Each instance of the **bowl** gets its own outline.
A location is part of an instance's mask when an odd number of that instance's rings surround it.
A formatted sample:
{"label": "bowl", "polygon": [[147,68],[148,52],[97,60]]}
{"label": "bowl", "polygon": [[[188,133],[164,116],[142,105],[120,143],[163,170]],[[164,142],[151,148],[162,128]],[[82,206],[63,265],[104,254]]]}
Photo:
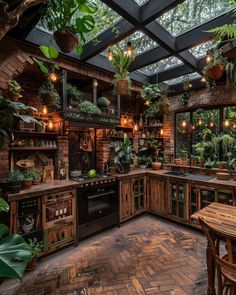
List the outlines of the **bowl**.
{"label": "bowl", "polygon": [[70,171],[70,176],[73,177],[77,177],[81,176],[82,172],[79,170],[73,170],[75,171]]}
{"label": "bowl", "polygon": [[152,169],[155,170],[160,170],[161,168],[162,163],[160,162],[153,162],[152,165]]}
{"label": "bowl", "polygon": [[216,175],[217,179],[220,180],[230,180],[231,178],[231,174],[226,172],[217,172]]}

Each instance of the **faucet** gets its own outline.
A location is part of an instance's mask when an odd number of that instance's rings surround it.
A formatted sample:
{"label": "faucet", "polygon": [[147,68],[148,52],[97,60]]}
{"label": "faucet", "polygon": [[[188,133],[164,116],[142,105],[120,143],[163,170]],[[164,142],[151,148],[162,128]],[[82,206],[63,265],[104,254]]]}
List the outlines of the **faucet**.
{"label": "faucet", "polygon": [[192,156],[190,152],[188,153],[189,161],[189,173],[195,173],[194,169],[193,171],[192,168]]}

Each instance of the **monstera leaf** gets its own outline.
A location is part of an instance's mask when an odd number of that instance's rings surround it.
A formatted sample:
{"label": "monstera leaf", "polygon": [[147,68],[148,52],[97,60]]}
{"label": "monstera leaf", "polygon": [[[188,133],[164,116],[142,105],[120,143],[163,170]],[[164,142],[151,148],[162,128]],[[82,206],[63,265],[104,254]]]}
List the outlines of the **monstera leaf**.
{"label": "monstera leaf", "polygon": [[0,224],[0,278],[15,278],[21,280],[23,279],[24,272],[27,264],[31,259],[31,251],[28,244],[25,241],[22,236],[18,235],[19,234],[13,235],[9,235],[9,230],[7,226]]}

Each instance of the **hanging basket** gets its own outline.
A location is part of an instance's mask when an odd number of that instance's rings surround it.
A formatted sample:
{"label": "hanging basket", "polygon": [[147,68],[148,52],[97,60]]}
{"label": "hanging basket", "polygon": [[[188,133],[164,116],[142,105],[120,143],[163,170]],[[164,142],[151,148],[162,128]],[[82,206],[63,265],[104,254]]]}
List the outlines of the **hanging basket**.
{"label": "hanging basket", "polygon": [[65,53],[69,53],[73,51],[78,44],[79,42],[79,40],[77,36],[66,29],[61,29],[54,32],[54,38],[57,44],[61,50],[62,51]]}
{"label": "hanging basket", "polygon": [[121,96],[125,96],[129,94],[129,83],[127,79],[119,79],[121,80],[117,80],[117,93]]}
{"label": "hanging basket", "polygon": [[213,65],[209,70],[208,68],[207,74],[208,72],[208,77],[213,80],[218,80],[223,76],[225,69],[225,65],[223,64]]}

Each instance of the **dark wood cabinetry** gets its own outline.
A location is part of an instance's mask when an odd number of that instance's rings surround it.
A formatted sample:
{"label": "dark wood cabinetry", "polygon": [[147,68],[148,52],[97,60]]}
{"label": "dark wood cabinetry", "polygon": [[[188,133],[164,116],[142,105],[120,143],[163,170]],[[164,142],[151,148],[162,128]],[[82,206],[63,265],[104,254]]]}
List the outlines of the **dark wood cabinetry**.
{"label": "dark wood cabinetry", "polygon": [[146,210],[146,177],[142,176],[138,177],[134,177],[132,181],[133,191],[132,190],[133,196],[133,211],[134,215],[138,214]]}
{"label": "dark wood cabinetry", "polygon": [[150,177],[149,180],[148,195],[149,193],[149,211],[153,213],[157,213],[163,215],[165,214],[166,210],[166,197],[165,193],[166,187],[166,181],[157,177]]}
{"label": "dark wood cabinetry", "polygon": [[133,212],[132,211],[133,204],[132,195],[132,178],[125,178],[127,179],[122,179],[120,182],[120,220],[121,222],[126,220],[132,217]]}
{"label": "dark wood cabinetry", "polygon": [[168,214],[171,218],[180,219],[182,220],[180,221],[184,221],[186,217],[186,184],[175,182],[170,182],[169,185],[169,194],[168,192],[169,199],[168,206],[169,204],[168,210]]}

